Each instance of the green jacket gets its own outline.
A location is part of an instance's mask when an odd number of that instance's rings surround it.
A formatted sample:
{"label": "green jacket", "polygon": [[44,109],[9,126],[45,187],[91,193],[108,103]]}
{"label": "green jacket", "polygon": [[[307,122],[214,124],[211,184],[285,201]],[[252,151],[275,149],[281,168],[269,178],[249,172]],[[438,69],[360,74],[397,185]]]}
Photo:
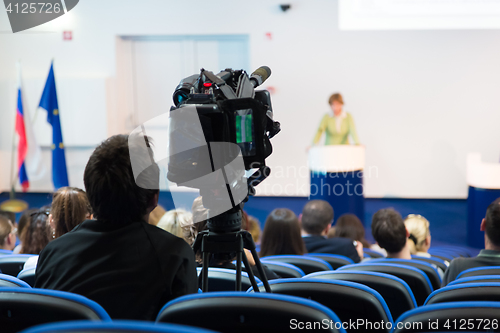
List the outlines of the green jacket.
{"label": "green jacket", "polygon": [[349,135],[351,136],[355,144],[359,144],[359,141],[354,123],[352,116],[348,113],[346,113],[346,117],[341,121],[340,131],[337,130],[336,122],[336,118],[327,114],[322,118],[321,122],[313,141],[314,145],[318,143],[323,133],[326,132],[325,145],[334,145],[349,144]]}

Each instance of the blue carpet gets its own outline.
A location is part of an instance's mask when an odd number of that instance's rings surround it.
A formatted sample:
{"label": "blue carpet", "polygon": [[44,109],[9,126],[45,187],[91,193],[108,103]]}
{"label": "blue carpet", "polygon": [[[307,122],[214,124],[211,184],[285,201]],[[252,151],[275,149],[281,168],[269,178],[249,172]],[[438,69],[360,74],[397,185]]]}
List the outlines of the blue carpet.
{"label": "blue carpet", "polygon": [[[392,207],[400,212],[403,217],[411,213],[420,214],[429,219],[433,245],[466,245],[467,200],[431,199],[365,199],[365,224],[367,228],[366,237],[369,241],[373,241],[369,227],[372,216],[378,209]],[[307,197],[251,197],[245,205],[245,211],[259,220],[263,227],[267,216],[274,208],[289,208],[298,215],[307,201]],[[16,198],[27,201],[30,207],[40,207],[50,203],[52,198],[50,193],[17,193]],[[193,200],[197,195],[193,193],[183,193],[175,197],[178,205],[189,210]],[[164,207],[169,210],[174,208],[174,203],[169,192],[161,192],[159,202]],[[0,202],[9,199],[9,193],[0,193]],[[17,220],[21,214],[17,214]]]}

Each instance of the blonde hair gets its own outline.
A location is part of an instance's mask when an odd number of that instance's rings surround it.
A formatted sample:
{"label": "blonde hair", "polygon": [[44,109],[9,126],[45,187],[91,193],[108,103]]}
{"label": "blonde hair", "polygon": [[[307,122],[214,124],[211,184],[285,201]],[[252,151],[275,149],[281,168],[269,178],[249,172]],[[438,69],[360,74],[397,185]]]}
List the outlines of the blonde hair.
{"label": "blonde hair", "polygon": [[157,225],[157,227],[169,232],[178,237],[185,239],[185,233],[184,231],[185,227],[192,224],[192,214],[184,209],[175,209],[169,211],[162,216]]}
{"label": "blonde hair", "polygon": [[417,252],[422,252],[425,241],[430,234],[429,226],[430,224],[428,220],[424,217],[420,215],[411,214],[406,217],[404,221],[406,228],[410,235],[408,241],[409,246],[411,255],[415,255]]}

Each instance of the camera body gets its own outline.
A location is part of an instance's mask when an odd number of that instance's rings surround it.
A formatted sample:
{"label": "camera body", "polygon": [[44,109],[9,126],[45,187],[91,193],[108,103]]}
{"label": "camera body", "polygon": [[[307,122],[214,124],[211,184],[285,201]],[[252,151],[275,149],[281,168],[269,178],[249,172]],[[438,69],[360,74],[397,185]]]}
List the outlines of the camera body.
{"label": "camera body", "polygon": [[[170,131],[169,161],[167,177],[170,181],[180,185],[199,189],[205,208],[209,209],[211,218],[226,212],[237,212],[241,203],[254,193],[253,187],[269,175],[270,169],[266,167],[265,160],[272,152],[270,138],[279,132],[280,124],[274,121],[269,91],[255,91],[254,87],[264,81],[255,74],[250,78],[244,70],[226,69],[216,75],[201,68],[200,75],[193,75],[182,80],[173,94],[174,105],[170,111],[171,126]],[[246,178],[246,170],[257,169],[250,177]],[[187,143],[192,143],[186,150]],[[222,218],[210,219],[214,221]]]}

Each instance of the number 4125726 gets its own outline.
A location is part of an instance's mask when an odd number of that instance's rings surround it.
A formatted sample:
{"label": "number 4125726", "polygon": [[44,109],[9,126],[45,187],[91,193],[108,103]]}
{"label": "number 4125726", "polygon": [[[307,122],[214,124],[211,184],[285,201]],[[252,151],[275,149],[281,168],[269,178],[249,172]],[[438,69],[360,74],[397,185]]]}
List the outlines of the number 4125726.
{"label": "number 4125726", "polygon": [[17,3],[12,6],[12,3],[9,3],[5,10],[10,14],[11,12],[26,14],[45,13],[49,14],[54,13],[61,13],[61,6],[59,2],[54,4],[50,3]]}

